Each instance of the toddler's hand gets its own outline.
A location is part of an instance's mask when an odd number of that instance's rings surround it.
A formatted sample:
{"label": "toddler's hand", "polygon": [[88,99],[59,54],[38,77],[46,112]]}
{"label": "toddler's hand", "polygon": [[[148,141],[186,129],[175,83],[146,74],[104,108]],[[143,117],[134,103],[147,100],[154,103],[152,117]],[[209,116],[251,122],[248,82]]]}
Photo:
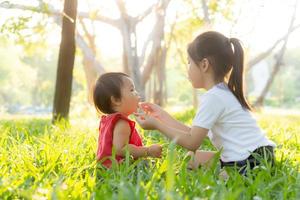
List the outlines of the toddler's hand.
{"label": "toddler's hand", "polygon": [[150,146],[149,145],[148,150],[149,156],[157,158],[160,158],[161,156],[162,150],[162,146],[158,144],[154,144]]}
{"label": "toddler's hand", "polygon": [[135,114],[135,118],[138,123],[143,129],[148,130],[152,130],[156,129],[159,122],[159,120],[145,113],[133,113]]}

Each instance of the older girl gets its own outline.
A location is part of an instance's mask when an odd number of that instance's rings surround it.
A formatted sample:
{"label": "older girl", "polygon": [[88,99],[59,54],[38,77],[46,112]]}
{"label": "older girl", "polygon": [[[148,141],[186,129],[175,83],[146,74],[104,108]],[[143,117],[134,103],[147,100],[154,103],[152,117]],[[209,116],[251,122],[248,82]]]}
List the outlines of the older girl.
{"label": "older girl", "polygon": [[185,125],[174,119],[166,112],[156,105],[148,103],[143,103],[142,106],[148,114],[142,113],[137,113],[139,124],[145,129],[156,129],[168,137],[175,140],[177,144],[191,151],[189,154],[195,156],[189,163],[192,168],[196,168],[201,164],[205,164],[214,157],[215,152],[203,151],[197,150],[207,135],[212,143],[217,149],[222,150],[221,155],[221,167],[226,166],[237,166],[242,174],[244,173],[248,162],[251,168],[260,163],[258,158],[252,154],[256,153],[262,156],[267,156],[269,161],[273,162],[273,149],[276,145],[266,137],[251,114],[251,108],[245,97],[243,88],[244,54],[243,49],[238,39],[234,38],[229,38],[218,32],[210,31],[199,35],[189,45],[187,50],[189,67],[188,72],[188,77],[194,88],[203,88],[207,91],[201,98],[198,110],[191,127]]}

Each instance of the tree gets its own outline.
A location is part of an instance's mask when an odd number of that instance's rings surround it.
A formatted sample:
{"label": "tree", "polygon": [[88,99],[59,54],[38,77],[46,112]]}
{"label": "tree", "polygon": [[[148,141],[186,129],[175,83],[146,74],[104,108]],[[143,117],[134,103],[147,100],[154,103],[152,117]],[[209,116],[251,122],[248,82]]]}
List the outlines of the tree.
{"label": "tree", "polygon": [[[120,13],[120,19],[111,19],[96,12],[96,15],[92,15],[91,13],[81,12],[78,15],[84,34],[77,32],[76,37],[76,43],[83,53],[83,64],[87,79],[88,87],[90,91],[97,76],[105,71],[100,62],[96,60],[96,51],[93,39],[94,36],[88,32],[82,19],[88,19],[94,21],[99,21],[111,25],[119,30],[123,38],[123,71],[129,74],[133,79],[137,88],[141,93],[144,96],[145,85],[149,78],[148,74],[152,73],[153,66],[159,66],[159,68],[163,68],[166,54],[162,51],[164,42],[164,24],[166,10],[170,0],[158,0],[156,4],[150,7],[138,16],[132,17],[127,11],[125,2],[122,0],[115,0],[115,1]],[[136,27],[143,19],[149,15],[154,10],[156,17],[156,22],[152,32],[143,46],[144,46],[141,56],[138,56],[137,47],[137,40]],[[0,7],[12,9],[31,10],[29,11],[44,13],[52,16],[56,18],[61,15],[61,12],[57,10],[51,5],[41,1],[39,7],[35,7],[9,3],[1,3]],[[163,79],[161,73],[156,73],[160,81],[159,88],[162,92],[164,77]],[[151,46],[151,53],[146,57],[146,51],[148,46]],[[161,58],[153,62],[159,53]],[[55,22],[60,25],[59,20],[55,19]]]}
{"label": "tree", "polygon": [[62,28],[61,37],[61,41],[59,53],[57,73],[54,102],[53,109],[53,122],[54,122],[62,118],[67,119],[68,117],[70,104],[72,84],[73,69],[75,56],[75,30],[77,10],[77,0],[65,0],[64,5],[64,11]]}
{"label": "tree", "polygon": [[282,63],[288,40],[290,35],[294,29],[294,23],[296,18],[297,8],[297,2],[296,0],[294,9],[290,23],[287,33],[283,39],[283,43],[281,48],[279,52],[276,55],[275,60],[276,58],[275,64],[272,71],[270,76],[263,90],[258,98],[254,104],[255,107],[261,107],[263,104],[265,97],[267,94],[275,78],[275,77],[279,71],[281,66],[282,66]]}

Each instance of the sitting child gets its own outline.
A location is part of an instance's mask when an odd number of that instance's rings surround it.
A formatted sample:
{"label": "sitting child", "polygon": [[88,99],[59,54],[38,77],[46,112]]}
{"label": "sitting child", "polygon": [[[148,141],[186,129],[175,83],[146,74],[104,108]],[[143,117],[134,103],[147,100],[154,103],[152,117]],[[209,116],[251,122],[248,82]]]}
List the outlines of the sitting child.
{"label": "sitting child", "polygon": [[[154,144],[150,146],[143,146],[142,140],[135,127],[135,122],[129,119],[128,116],[137,110],[140,98],[131,79],[128,75],[123,73],[112,72],[110,73],[106,73],[100,76],[96,83],[93,94],[94,103],[97,111],[107,114],[102,116],[100,123],[99,130],[98,146],[97,155],[97,160],[102,163],[105,167],[110,168],[112,163],[111,159],[115,159],[119,164],[124,159],[127,149],[132,158],[147,157],[161,157],[162,148],[159,144]],[[112,158],[112,153],[114,147],[116,153],[115,158]]]}

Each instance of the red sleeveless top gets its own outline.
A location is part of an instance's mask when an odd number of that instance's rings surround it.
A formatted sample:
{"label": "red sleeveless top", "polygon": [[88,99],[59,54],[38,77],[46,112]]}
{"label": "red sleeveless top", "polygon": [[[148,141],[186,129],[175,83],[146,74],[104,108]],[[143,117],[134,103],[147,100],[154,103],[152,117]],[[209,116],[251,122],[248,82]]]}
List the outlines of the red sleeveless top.
{"label": "red sleeveless top", "polygon": [[[97,160],[101,162],[104,166],[110,168],[112,163],[110,159],[111,159],[113,143],[113,133],[116,122],[121,119],[127,121],[130,127],[131,131],[130,137],[129,140],[129,144],[132,144],[138,146],[143,146],[141,138],[138,133],[135,127],[135,122],[130,120],[125,116],[119,113],[115,113],[110,115],[102,116],[101,119],[99,129],[98,145],[97,156]],[[116,159],[119,164],[124,158],[124,157],[116,155],[115,159]]]}

